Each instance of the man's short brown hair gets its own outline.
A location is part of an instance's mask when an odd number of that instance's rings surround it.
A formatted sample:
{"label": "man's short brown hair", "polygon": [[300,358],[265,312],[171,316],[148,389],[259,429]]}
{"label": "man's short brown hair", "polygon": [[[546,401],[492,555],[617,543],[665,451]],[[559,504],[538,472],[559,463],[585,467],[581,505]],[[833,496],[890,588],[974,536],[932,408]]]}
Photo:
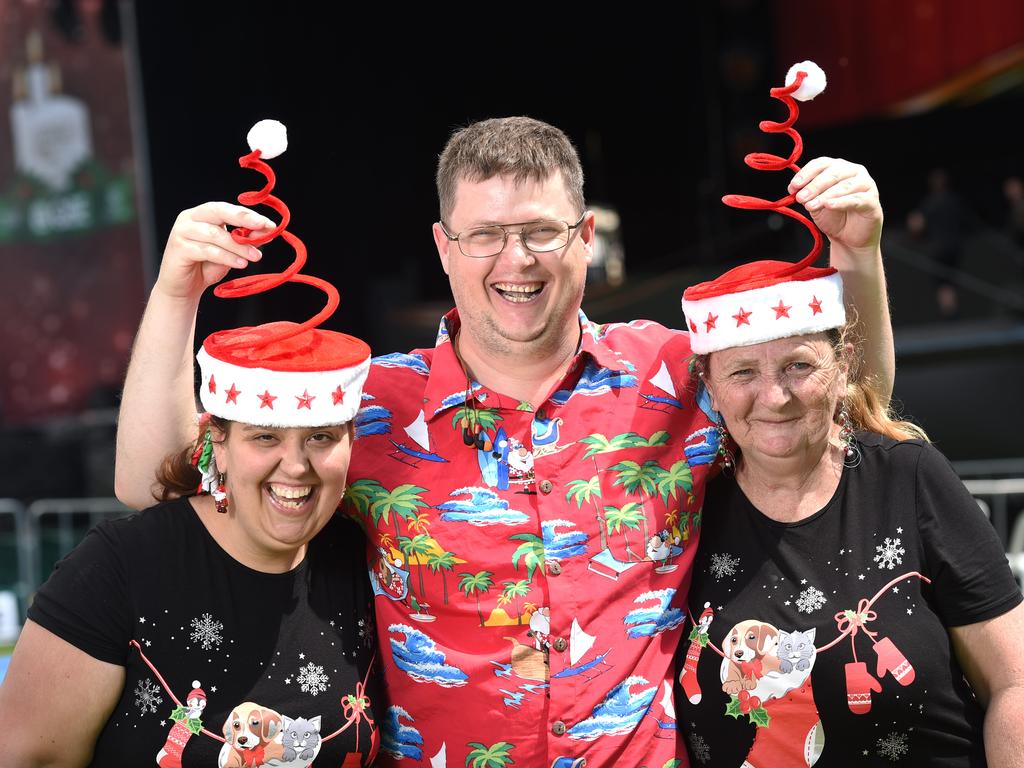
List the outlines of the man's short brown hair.
{"label": "man's short brown hair", "polygon": [[518,116],[478,121],[458,130],[451,137],[440,156],[436,179],[442,221],[447,222],[455,204],[456,187],[459,180],[482,181],[498,175],[512,175],[517,182],[546,180],[555,170],[560,171],[571,203],[579,216],[584,212],[583,174],[576,148],[561,130],[551,125],[529,117]]}

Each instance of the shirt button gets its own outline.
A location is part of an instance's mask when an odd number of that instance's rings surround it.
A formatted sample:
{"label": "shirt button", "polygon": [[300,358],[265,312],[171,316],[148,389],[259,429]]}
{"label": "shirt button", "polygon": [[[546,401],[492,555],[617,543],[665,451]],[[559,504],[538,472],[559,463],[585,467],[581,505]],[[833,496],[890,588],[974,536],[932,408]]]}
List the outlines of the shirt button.
{"label": "shirt button", "polygon": [[559,736],[563,735],[566,731],[566,724],[562,721],[558,720],[553,723],[552,727],[552,731],[554,735]]}
{"label": "shirt button", "polygon": [[553,560],[548,563],[548,572],[552,575],[556,576],[562,574],[562,567],[558,561]]}
{"label": "shirt button", "polygon": [[553,489],[553,483],[549,480],[545,479],[539,483],[539,490],[544,494],[549,494]]}
{"label": "shirt button", "polygon": [[567,649],[568,645],[567,641],[565,639],[560,637],[555,640],[553,644],[554,649],[559,652],[563,652]]}
{"label": "shirt button", "polygon": [[539,409],[535,415],[535,420],[546,421],[546,413],[544,409]]}

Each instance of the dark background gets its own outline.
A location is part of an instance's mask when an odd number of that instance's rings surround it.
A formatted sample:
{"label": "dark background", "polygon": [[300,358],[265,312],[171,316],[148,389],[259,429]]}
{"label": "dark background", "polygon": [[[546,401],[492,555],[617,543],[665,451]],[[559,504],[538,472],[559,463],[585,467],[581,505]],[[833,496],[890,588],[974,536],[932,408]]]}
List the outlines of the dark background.
{"label": "dark background", "polygon": [[[453,129],[480,118],[528,113],[563,128],[578,147],[584,165],[588,201],[613,207],[620,214],[628,280],[620,289],[590,286],[584,309],[598,322],[646,317],[679,326],[681,289],[745,259],[802,256],[810,238],[795,224],[774,229],[768,216],[727,210],[718,200],[726,191],[781,197],[785,175],[755,173],[741,163],[745,151],[789,151],[785,140],[759,133],[758,120],[782,118],[784,109],[767,94],[794,61],[814,57],[828,72],[831,88],[801,111],[806,160],[821,154],[865,162],[878,182],[886,212],[886,254],[898,354],[897,397],[953,460],[1024,457],[1017,438],[1024,430],[1024,330],[1020,314],[989,288],[1024,297],[1020,256],[1002,233],[1008,209],[1000,191],[1005,176],[1023,174],[1024,65],[985,70],[993,54],[1024,53],[1024,9],[1009,0],[964,4],[950,0],[842,4],[741,0],[599,14],[587,7],[501,6],[502,14],[440,6],[411,11],[388,7],[236,2],[136,2],[122,16],[114,0],[103,1],[109,40],[138,54],[155,242],[162,245],[179,210],[213,199],[230,200],[262,179],[237,167],[250,126],[268,116],[286,123],[292,148],[274,162],[279,194],[293,211],[291,228],[310,248],[308,272],[331,279],[341,290],[341,308],[326,326],[363,336],[378,353],[431,345],[438,318],[452,302],[429,232],[438,214],[433,178],[437,156]],[[925,193],[925,176],[943,165],[977,219],[963,268],[985,285],[965,292],[957,320],[940,322],[934,302],[934,279],[916,260],[903,221]],[[113,423],[98,430],[54,432],[44,424],[7,439],[10,466],[23,455],[48,455],[0,478],[0,496],[103,495],[110,492]],[[196,337],[221,328],[276,319],[304,320],[321,298],[294,284],[260,297],[225,302],[205,296]],[[75,35],[75,2],[55,2],[54,22]],[[278,270],[292,258],[287,247],[265,248],[264,269]],[[96,399],[113,414],[117,393],[105,392]]]}

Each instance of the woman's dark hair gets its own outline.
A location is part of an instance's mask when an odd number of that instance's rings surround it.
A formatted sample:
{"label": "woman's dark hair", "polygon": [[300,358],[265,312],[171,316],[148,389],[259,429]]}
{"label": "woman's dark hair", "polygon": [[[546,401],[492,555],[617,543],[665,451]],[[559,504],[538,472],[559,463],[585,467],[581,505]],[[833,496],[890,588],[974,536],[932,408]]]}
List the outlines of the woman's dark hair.
{"label": "woman's dark hair", "polygon": [[[197,493],[201,480],[201,473],[191,462],[197,450],[201,449],[207,430],[202,427],[195,441],[178,452],[165,458],[157,473],[157,481],[153,491],[154,498],[161,502],[184,496],[191,496]],[[231,421],[210,414],[208,425],[213,431],[217,442],[227,435]]]}

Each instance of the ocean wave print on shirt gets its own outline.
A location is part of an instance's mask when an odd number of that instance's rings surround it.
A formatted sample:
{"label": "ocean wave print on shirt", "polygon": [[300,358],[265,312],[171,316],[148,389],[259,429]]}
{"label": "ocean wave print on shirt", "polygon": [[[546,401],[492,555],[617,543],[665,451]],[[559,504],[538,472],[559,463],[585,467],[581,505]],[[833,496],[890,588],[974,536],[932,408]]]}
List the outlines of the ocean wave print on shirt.
{"label": "ocean wave print on shirt", "polygon": [[570,728],[566,733],[573,739],[591,741],[603,736],[629,733],[635,729],[649,708],[657,691],[657,687],[642,688],[634,693],[630,689],[635,686],[650,685],[644,677],[632,676],[615,686],[593,710],[591,716]]}
{"label": "ocean wave print on shirt", "polygon": [[430,370],[422,355],[416,354],[394,353],[387,354],[375,357],[371,360],[371,364],[386,368],[404,368],[425,376],[430,374]]}
{"label": "ocean wave print on shirt", "polygon": [[[576,527],[575,523],[562,519],[552,519],[541,522],[544,551],[546,560],[562,560],[584,554],[587,549],[588,536]],[[561,528],[569,528],[572,530],[560,531]]]}
{"label": "ocean wave print on shirt", "polygon": [[499,524],[511,526],[526,522],[529,518],[525,513],[509,508],[509,503],[499,497],[491,489],[470,486],[454,490],[449,495],[453,497],[465,494],[469,495],[468,499],[449,501],[437,506],[442,512],[439,517],[443,522],[465,522],[477,526],[486,526]]}
{"label": "ocean wave print on shirt", "polygon": [[593,396],[602,395],[617,389],[637,387],[637,379],[634,375],[598,366],[594,361],[588,362],[575,386],[572,390],[564,389],[556,391],[549,400],[558,405],[563,405],[575,395]]}
{"label": "ocean wave print on shirt", "polygon": [[405,624],[392,624],[387,629],[393,635],[389,638],[395,665],[417,682],[434,683],[446,688],[464,686],[468,680],[468,675],[456,667],[447,664],[445,654],[436,648],[435,641],[419,630]]}
{"label": "ocean wave print on shirt", "polygon": [[[439,406],[434,412],[435,416],[445,410],[458,405],[464,405],[467,401],[467,390],[461,389],[444,397]],[[477,393],[483,386],[474,381],[470,383],[468,393]],[[487,398],[487,393],[485,392],[478,395],[476,399],[481,403],[486,402]]]}
{"label": "ocean wave print on shirt", "polygon": [[[366,436],[391,433],[391,426],[392,412],[384,406],[376,405],[365,405],[358,410],[354,420],[356,436],[357,438]],[[363,399],[367,400],[367,395],[364,394]]]}
{"label": "ocean wave print on shirt", "polygon": [[381,722],[381,750],[387,753],[396,759],[409,758],[416,760],[422,760],[422,749],[423,741],[422,737],[416,728],[401,723],[400,718],[413,722],[415,721],[404,708],[393,704],[387,710]]}
{"label": "ocean wave print on shirt", "polygon": [[685,621],[685,615],[680,608],[670,608],[669,604],[676,593],[675,589],[667,588],[660,590],[645,592],[636,597],[633,602],[637,604],[649,603],[653,601],[657,603],[656,607],[637,608],[627,613],[624,618],[624,624],[628,627],[627,634],[631,639],[644,636],[652,636],[677,627]]}

